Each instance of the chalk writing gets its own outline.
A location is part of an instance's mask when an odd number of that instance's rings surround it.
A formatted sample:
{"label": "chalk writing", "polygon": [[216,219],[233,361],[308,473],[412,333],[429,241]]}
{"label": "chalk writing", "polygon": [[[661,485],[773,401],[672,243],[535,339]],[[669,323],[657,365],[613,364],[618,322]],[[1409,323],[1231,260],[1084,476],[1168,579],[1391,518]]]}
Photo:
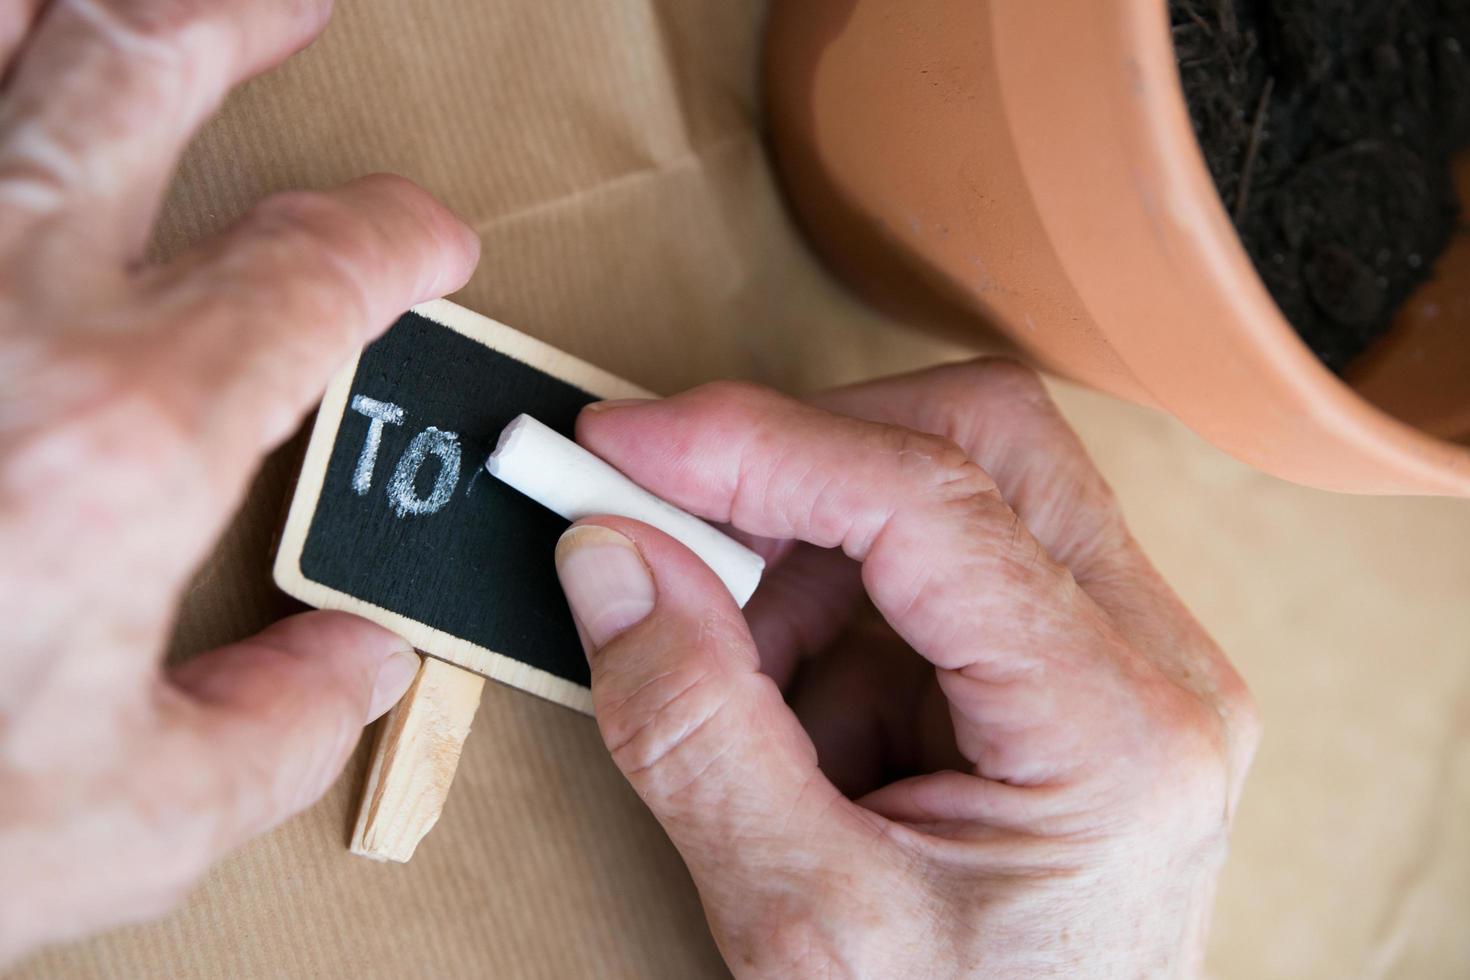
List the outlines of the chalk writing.
{"label": "chalk writing", "polygon": [[286,557],[286,580],[310,582],[313,596],[323,590],[367,604],[370,616],[387,611],[396,625],[405,620],[429,627],[445,646],[429,652],[456,657],[462,640],[583,688],[588,684],[588,668],[550,558],[567,521],[491,477],[482,466],[505,426],[521,412],[530,412],[566,436],[572,434],[579,411],[595,399],[592,393],[422,315],[410,313],[364,351],[348,385],[333,388],[314,438],[297,503],[316,499],[299,555]]}
{"label": "chalk writing", "polygon": [[[461,453],[457,433],[443,431],[431,426],[416,436],[400,459],[387,488],[388,499],[399,517],[432,515],[442,509],[450,500],[459,480]],[[430,454],[439,458],[440,466],[433,488],[427,497],[419,498],[415,485],[420,470]]]}
{"label": "chalk writing", "polygon": [[360,496],[366,496],[370,489],[377,458],[381,445],[384,424],[401,425],[405,414],[402,408],[394,404],[383,402],[361,395],[357,395],[352,398],[351,409],[370,419],[369,430],[355,469],[352,481],[353,491]]}

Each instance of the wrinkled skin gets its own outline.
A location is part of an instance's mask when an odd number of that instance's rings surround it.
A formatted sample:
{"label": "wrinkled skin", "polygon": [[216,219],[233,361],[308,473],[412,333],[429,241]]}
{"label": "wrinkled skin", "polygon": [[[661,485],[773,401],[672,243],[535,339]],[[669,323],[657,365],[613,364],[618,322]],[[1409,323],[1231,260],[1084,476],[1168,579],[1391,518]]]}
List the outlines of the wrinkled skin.
{"label": "wrinkled skin", "polygon": [[807,405],[750,385],[716,384],[660,402],[593,406],[579,418],[578,439],[660,496],[749,536],[773,564],[743,617],[718,579],[682,546],[647,526],[610,518],[583,523],[561,540],[557,564],[591,661],[596,715],[612,756],[687,860],[724,957],[739,977],[1117,977],[1196,976],[1231,818],[1259,735],[1255,707],[1236,672],[1157,575],[1127,531],[1114,499],[1033,373],[1007,361],[980,361],[827,393]]}
{"label": "wrinkled skin", "polygon": [[[744,533],[773,560],[767,579],[743,617],[708,568],[651,528],[610,518],[568,533],[556,557],[591,658],[598,721],[617,762],[687,860],[726,959],[739,976],[1122,976],[1187,974],[1196,968],[1230,819],[1258,732],[1253,707],[1236,674],[1140,555],[1104,485],[1032,376],[1011,364],[978,363],[831,393],[805,405],[750,386],[717,385],[653,405],[605,406],[583,415],[578,438],[657,493]],[[418,661],[399,638],[349,616],[310,613],[166,671],[159,658],[182,587],[234,509],[259,458],[294,428],[340,362],[408,305],[460,287],[477,259],[474,235],[420,191],[393,177],[267,200],[231,232],[160,268],[140,262],[159,199],[183,143],[231,86],[302,47],[326,22],[325,0],[59,0],[0,3],[0,439],[0,875],[0,966],[41,944],[158,913],[176,903],[215,858],[314,801],[337,775],[362,727],[401,695]]]}
{"label": "wrinkled skin", "polygon": [[175,903],[218,856],[314,801],[337,776],[366,722],[386,709],[409,684],[418,659],[403,640],[358,619],[324,612],[289,619],[244,643],[202,655],[176,671],[161,670],[161,653],[181,591],[231,514],[262,455],[295,428],[337,366],[406,307],[462,286],[476,262],[478,241],[457,219],[403,179],[375,176],[333,191],[269,199],[229,233],[160,268],[140,262],[160,197],[186,140],[232,85],[302,47],[325,24],[328,4],[314,0],[56,0],[39,13],[36,0],[0,0],[0,230],[0,663],[0,966],[40,944],[157,913]]}

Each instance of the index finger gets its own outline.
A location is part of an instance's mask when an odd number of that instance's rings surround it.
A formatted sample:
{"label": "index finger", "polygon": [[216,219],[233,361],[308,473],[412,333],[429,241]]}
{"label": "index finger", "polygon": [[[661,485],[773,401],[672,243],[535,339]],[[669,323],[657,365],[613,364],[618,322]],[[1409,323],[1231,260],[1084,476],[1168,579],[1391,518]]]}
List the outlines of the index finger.
{"label": "index finger", "polygon": [[1077,436],[1057,409],[1036,372],[1006,358],[981,358],[825,391],[808,400],[813,404],[838,413],[933,433],[951,439],[994,478],[1003,497],[1050,554],[1083,581],[1107,571],[1129,540],[1113,494]]}
{"label": "index finger", "polygon": [[1180,684],[1212,702],[1226,701],[1241,683],[1232,666],[1165,583],[1128,530],[1113,492],[1046,390],[1037,372],[1006,359],[981,358],[823,392],[811,401],[835,412],[917,429],[950,438],[995,479],[1003,497],[1048,553],[1070,570],[1084,590],[1130,638],[1144,638],[1141,650]]}
{"label": "index finger", "polygon": [[935,665],[950,702],[960,749],[986,776],[1021,783],[1047,782],[1081,759],[1076,720],[1106,711],[1109,700],[1132,698],[1130,680],[1150,667],[1115,637],[1111,624],[1062,565],[1051,558],[1001,497],[992,478],[953,442],[928,433],[829,413],[754,386],[721,383],[658,402],[589,409],[578,421],[578,439],[650,490],[695,513],[761,536],[799,539],[823,547],[838,547],[863,564],[863,582],[877,609],[916,651]]}
{"label": "index finger", "polygon": [[254,468],[260,455],[284,439],[318,398],[334,370],[411,306],[453,292],[465,284],[479,260],[479,238],[455,215],[410,181],[391,175],[371,175],[327,191],[286,193],[263,201],[233,229],[157,271],[143,283],[147,310],[169,326],[146,349],[151,360],[142,379],[154,382],[150,394],[186,419],[196,447],[212,457],[212,471],[233,486]]}

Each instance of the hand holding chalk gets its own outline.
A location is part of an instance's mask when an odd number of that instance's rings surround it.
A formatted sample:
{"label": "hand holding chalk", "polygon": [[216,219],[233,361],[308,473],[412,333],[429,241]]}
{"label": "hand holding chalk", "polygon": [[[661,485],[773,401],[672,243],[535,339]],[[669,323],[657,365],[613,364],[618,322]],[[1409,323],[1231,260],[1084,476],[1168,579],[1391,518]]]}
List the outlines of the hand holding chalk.
{"label": "hand holding chalk", "polygon": [[619,516],[649,524],[679,541],[705,562],[720,578],[741,608],[749,601],[761,579],[765,563],[761,557],[712,526],[651,494],[600,458],[524,413],[506,427],[485,466],[489,473],[572,522],[595,516]]}
{"label": "hand holding chalk", "polygon": [[564,535],[556,550],[557,573],[588,650],[595,712],[612,757],[686,859],[719,946],[740,976],[1053,975],[1182,976],[1197,958],[1228,823],[1256,737],[1254,710],[1238,675],[1146,563],[1102,482],[1035,377],[1016,366],[980,362],[819,395],[829,412],[749,385],[712,385],[664,400],[583,413],[576,430],[586,446],[640,484],[697,514],[732,515],[743,532],[783,541],[781,562],[741,616],[716,578],[667,537],[625,520],[594,521]]}

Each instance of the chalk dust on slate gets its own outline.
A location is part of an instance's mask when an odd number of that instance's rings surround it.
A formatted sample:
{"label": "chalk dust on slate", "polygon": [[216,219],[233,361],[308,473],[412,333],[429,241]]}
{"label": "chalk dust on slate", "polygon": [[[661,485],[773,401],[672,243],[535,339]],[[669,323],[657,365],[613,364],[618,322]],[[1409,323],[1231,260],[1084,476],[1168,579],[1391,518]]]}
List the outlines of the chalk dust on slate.
{"label": "chalk dust on slate", "polygon": [[1470,0],[1169,0],[1173,35],[1191,119],[1218,190],[1260,275],[1287,318],[1322,361],[1339,374],[1389,328],[1398,309],[1418,285],[1433,275],[1434,262],[1461,228],[1451,169],[1453,157],[1470,143]]}

